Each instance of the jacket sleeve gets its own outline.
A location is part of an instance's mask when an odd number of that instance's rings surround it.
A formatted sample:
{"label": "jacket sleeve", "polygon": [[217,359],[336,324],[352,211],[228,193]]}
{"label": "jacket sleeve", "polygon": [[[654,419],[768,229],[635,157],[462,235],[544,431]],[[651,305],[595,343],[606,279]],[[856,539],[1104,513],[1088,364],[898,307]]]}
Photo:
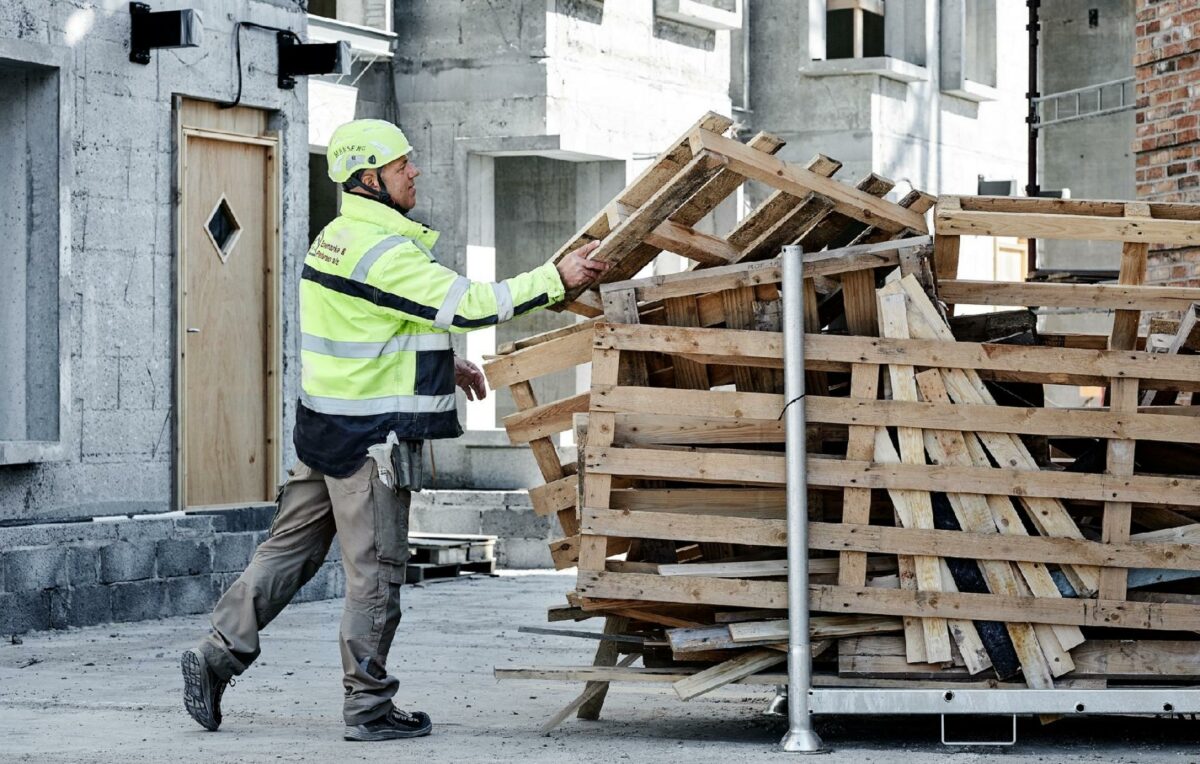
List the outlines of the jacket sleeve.
{"label": "jacket sleeve", "polygon": [[366,282],[379,291],[377,302],[402,314],[404,319],[451,332],[464,332],[493,325],[553,304],[561,300],[565,291],[555,265],[549,262],[532,270],[499,282],[472,281],[431,259],[412,244],[403,244],[382,257],[370,271]]}

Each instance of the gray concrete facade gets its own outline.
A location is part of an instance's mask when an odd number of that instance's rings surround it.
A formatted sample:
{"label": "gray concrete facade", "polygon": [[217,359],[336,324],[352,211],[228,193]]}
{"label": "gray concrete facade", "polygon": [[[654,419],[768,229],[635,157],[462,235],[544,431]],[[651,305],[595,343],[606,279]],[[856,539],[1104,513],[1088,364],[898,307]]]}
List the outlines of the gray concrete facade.
{"label": "gray concrete facade", "polygon": [[[423,169],[414,216],[443,232],[435,251],[442,262],[474,279],[504,278],[542,264],[660,150],[707,110],[730,114],[730,32],[684,23],[657,12],[655,4],[638,0],[549,0],[543,3],[471,0],[453,3],[411,3],[396,9],[396,49],[393,65],[395,116],[415,146],[414,161]],[[498,420],[514,409],[507,391],[494,391],[486,402],[459,405],[469,432],[458,441],[437,443],[438,472],[449,480],[439,485],[494,489],[523,488],[541,481],[526,450],[509,447]],[[500,343],[571,323],[571,315],[543,312],[456,339],[456,352],[478,362]],[[575,393],[578,382],[569,373],[534,384],[539,400],[555,400]],[[725,212],[732,224],[735,212],[731,204]]]}
{"label": "gray concrete facade", "polygon": [[[1046,95],[1134,76],[1134,0],[1065,0],[1042,5],[1041,88]],[[1135,129],[1135,112],[1130,110],[1051,126],[1044,129],[1040,146],[1041,184],[1047,190],[1070,189],[1071,197],[1089,199],[1136,199],[1133,146]],[[1041,269],[1117,270],[1121,244],[1112,242],[1048,241],[1038,249]],[[1132,104],[1132,85],[1128,86],[1129,99]]]}
{"label": "gray concrete facade", "polygon": [[[20,338],[0,345],[4,387],[23,386],[46,398],[57,387],[58,421],[0,426],[0,523],[175,509],[175,400],[176,272],[173,98],[179,96],[216,101],[232,100],[236,87],[233,32],[236,21],[247,21],[304,32],[306,18],[300,3],[287,0],[195,0],[184,5],[201,11],[205,34],[200,48],[153,51],[149,66],[129,61],[130,16],[127,3],[50,0],[14,0],[0,4],[0,66],[31,71],[27,116],[39,140],[4,141],[6,155],[15,144],[35,162],[39,151],[57,150],[58,160],[31,174],[9,163],[0,168],[0,178],[26,174],[28,182],[6,183],[5,229],[27,230],[54,245],[36,242],[8,250],[29,257],[17,268],[5,258],[3,272],[20,276],[4,285],[31,296],[26,320],[4,319]],[[277,89],[275,34],[246,28],[242,32],[242,104],[270,110],[273,128],[281,132],[283,177],[284,432],[290,433],[296,389],[294,316],[296,264],[307,248],[306,84],[303,77],[294,91]],[[30,209],[25,225],[12,225],[12,208]],[[56,285],[57,299],[46,305],[48,285]],[[0,409],[21,411],[6,395]],[[25,130],[9,120],[7,130]]]}

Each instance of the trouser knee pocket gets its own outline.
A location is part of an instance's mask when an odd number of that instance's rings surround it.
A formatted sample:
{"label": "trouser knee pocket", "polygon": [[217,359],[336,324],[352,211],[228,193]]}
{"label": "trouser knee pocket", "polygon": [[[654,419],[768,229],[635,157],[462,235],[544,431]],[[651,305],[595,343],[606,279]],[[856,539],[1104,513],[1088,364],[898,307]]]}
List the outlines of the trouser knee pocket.
{"label": "trouser knee pocket", "polygon": [[385,485],[374,476],[371,481],[370,494],[370,504],[374,519],[375,544],[379,562],[397,569],[393,571],[392,580],[398,583],[403,581],[405,565],[409,556],[408,537],[409,505],[407,489],[392,490]]}

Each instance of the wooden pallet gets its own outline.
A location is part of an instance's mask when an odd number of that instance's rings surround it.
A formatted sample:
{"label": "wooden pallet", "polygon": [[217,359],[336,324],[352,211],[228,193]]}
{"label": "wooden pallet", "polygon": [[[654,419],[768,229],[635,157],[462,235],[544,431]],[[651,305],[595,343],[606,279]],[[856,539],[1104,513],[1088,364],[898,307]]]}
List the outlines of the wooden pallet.
{"label": "wooden pallet", "polygon": [[[896,204],[883,200],[891,181],[871,174],[852,187],[832,179],[840,164],[820,155],[802,168],[775,158],[780,142],[762,134],[746,145],[722,136],[723,120],[706,115],[559,251],[602,238],[594,257],[615,263],[600,289],[575,295],[567,309],[590,317],[586,323],[518,343],[486,367],[493,386],[525,384],[543,374],[591,362],[591,391],[546,405],[514,393],[520,410],[504,422],[514,442],[546,442],[535,454],[548,483],[530,491],[540,514],[558,513],[565,535],[551,546],[557,566],[579,565],[576,586],[550,620],[605,618],[592,667],[500,672],[497,676],[586,680],[582,693],[547,724],[546,730],[572,713],[597,719],[610,681],[670,681],[684,700],[731,682],[778,682],[787,613],[780,247],[803,246],[811,600],[817,686],[1103,687],[1124,682],[1194,679],[1193,643],[1177,637],[1200,628],[1200,552],[1200,428],[1192,395],[1200,389],[1200,366],[1189,354],[1200,289],[1143,286],[1147,247],[1200,243],[1200,205],[945,196],[935,210],[936,236],[924,237],[932,197],[913,192]],[[1117,240],[1125,245],[1118,284],[972,282],[956,278],[960,235]],[[1040,336],[1028,310],[1009,321],[953,321],[971,340],[955,337],[947,315],[964,304],[1115,310],[1109,335]],[[775,192],[723,237],[699,233],[694,226],[747,178],[767,183]],[[1043,407],[1040,384],[1104,386],[1107,406],[1082,411]],[[630,278],[662,250],[693,260],[688,272],[642,279]],[[1166,340],[1144,341],[1137,329],[1149,311],[1181,316]],[[580,457],[564,465],[548,438],[574,427]]]}
{"label": "wooden pallet", "polygon": [[[720,136],[732,124],[728,118],[709,113],[696,122],[555,254],[555,260],[588,241],[604,239],[592,257],[614,263],[604,280],[611,283],[629,279],[662,251],[671,251],[693,261],[695,269],[713,268],[714,279],[728,275],[727,268],[778,256],[779,246],[796,243],[810,251],[863,246],[843,256],[871,259],[870,245],[926,232],[923,214],[933,206],[932,196],[914,190],[896,204],[881,199],[895,184],[879,175],[869,175],[853,187],[831,180],[842,164],[820,154],[801,167],[773,158],[784,142],[764,132],[744,144]],[[578,524],[576,463],[563,462],[553,439],[571,428],[574,415],[588,412],[588,392],[551,402],[538,401],[531,386],[534,379],[584,365],[591,360],[590,333],[595,318],[605,311],[597,290],[572,295],[564,307],[594,320],[532,337],[502,349],[483,366],[492,388],[508,387],[519,411],[503,420],[512,443],[528,443],[545,482],[529,491],[536,513],[557,516],[564,536],[549,545],[559,568],[574,566]],[[640,299],[632,309],[641,322],[752,328],[754,316],[749,312],[754,301],[778,301],[774,282],[749,283],[759,277],[749,268],[741,293]],[[836,281],[829,278],[844,271],[822,272],[842,254],[831,252],[823,263],[814,261],[814,278],[805,282],[815,304],[819,277],[834,312],[843,312],[852,332],[872,334],[874,329],[873,288],[869,278],[851,273]],[[694,227],[750,177],[777,189],[724,237],[697,232]],[[738,373],[757,380],[758,389],[782,386],[781,373],[760,370]],[[662,377],[675,371],[668,366],[648,370]],[[824,385],[824,373],[815,373],[812,384]],[[819,325],[823,319],[814,309],[811,324]],[[681,376],[697,367],[681,363]]]}
{"label": "wooden pallet", "polygon": [[415,584],[454,579],[466,575],[478,574],[494,576],[496,561],[494,560],[472,562],[452,563],[408,563],[406,567],[406,584]]}
{"label": "wooden pallet", "polygon": [[451,534],[409,533],[408,540],[410,558],[406,567],[406,582],[410,584],[436,580],[455,578],[463,574],[477,573],[490,575],[494,574],[496,562],[493,554],[497,536],[472,534]]}

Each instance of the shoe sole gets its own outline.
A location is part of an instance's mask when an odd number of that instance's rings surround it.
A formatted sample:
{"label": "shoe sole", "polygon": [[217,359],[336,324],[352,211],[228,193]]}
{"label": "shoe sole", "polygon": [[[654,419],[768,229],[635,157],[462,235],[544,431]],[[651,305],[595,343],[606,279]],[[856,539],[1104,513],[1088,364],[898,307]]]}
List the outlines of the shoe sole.
{"label": "shoe sole", "polygon": [[344,736],[344,740],[355,742],[375,742],[400,739],[407,739],[426,736],[431,733],[432,725],[409,732],[396,730],[389,730],[377,732],[367,732],[347,727]]}
{"label": "shoe sole", "polygon": [[207,700],[211,695],[211,688],[208,684],[208,673],[205,669],[202,654],[195,648],[184,651],[181,657],[181,668],[184,681],[184,704],[188,713],[196,722],[209,731],[216,731],[220,724]]}

